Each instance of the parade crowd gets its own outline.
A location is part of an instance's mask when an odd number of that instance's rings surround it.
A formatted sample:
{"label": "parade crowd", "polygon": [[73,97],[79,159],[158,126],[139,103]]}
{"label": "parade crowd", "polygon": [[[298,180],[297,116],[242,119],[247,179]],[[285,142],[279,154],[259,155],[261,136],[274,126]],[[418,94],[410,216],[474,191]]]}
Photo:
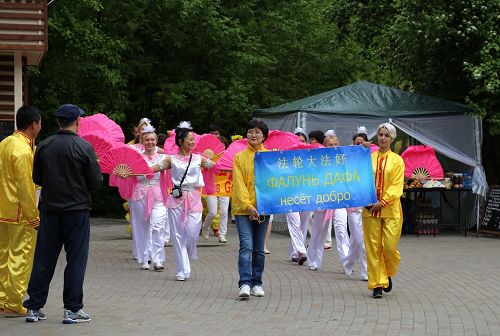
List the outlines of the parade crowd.
{"label": "parade crowd", "polygon": [[[30,106],[21,107],[16,114],[17,130],[0,143],[0,313],[23,315],[28,323],[47,319],[42,309],[46,303],[50,285],[61,249],[65,249],[67,265],[64,272],[63,323],[68,324],[91,321],[92,317],[83,310],[83,285],[89,250],[91,194],[102,186],[103,178],[94,147],[77,134],[84,111],[75,105],[64,104],[55,113],[60,130],[35,146],[35,140],[42,126],[40,110]],[[142,156],[153,174],[147,175],[123,173],[118,177],[132,186],[126,200],[128,205],[132,240],[131,252],[138,265],[138,270],[163,272],[165,268],[167,243],[171,243],[176,281],[188,281],[192,274],[191,263],[198,258],[197,243],[199,236],[208,240],[212,229],[221,245],[227,243],[228,221],[234,220],[239,239],[238,273],[238,296],[241,300],[264,296],[263,276],[272,216],[260,213],[256,203],[254,160],[256,153],[269,150],[264,146],[270,130],[262,120],[252,119],[246,125],[247,148],[234,155],[232,174],[232,194],[228,196],[215,193],[206,173],[218,173],[217,157],[207,157],[194,151],[196,135],[190,122],[184,121],[168,134],[158,134],[150,119],[144,117],[134,128],[134,139],[126,144]],[[290,238],[289,259],[314,271],[321,269],[324,252],[332,248],[332,230],[341,266],[347,278],[354,278],[354,264],[359,263],[357,278],[366,282],[373,298],[379,298],[391,291],[400,260],[398,249],[403,217],[400,201],[403,192],[404,164],[402,158],[390,149],[397,136],[395,126],[385,122],[376,129],[378,149],[371,153],[377,202],[361,208],[334,209],[286,213],[286,217]],[[294,132],[305,148],[332,147],[347,145],[370,147],[367,128],[353,126],[353,136],[347,143],[341,143],[334,130],[306,132],[298,127]],[[178,148],[175,154],[164,152],[163,143],[170,138]],[[214,125],[209,131],[227,147],[229,143]]]}

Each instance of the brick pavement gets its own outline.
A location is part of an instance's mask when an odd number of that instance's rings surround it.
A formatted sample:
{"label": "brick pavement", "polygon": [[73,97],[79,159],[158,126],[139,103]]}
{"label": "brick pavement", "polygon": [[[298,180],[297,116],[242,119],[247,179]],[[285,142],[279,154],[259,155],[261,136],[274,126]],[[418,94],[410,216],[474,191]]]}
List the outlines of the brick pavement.
{"label": "brick pavement", "polygon": [[[199,250],[200,260],[194,262],[192,278],[185,282],[176,282],[172,262],[168,259],[166,272],[141,271],[131,257],[131,244],[122,221],[93,219],[91,246],[85,285],[84,309],[93,315],[93,322],[76,325],[62,325],[62,286],[64,259],[59,260],[46,308],[47,320],[31,324],[25,323],[23,318],[11,318],[0,315],[0,336],[46,335],[282,335],[500,335],[500,264],[498,256],[500,241],[496,238],[450,235],[431,237],[404,236],[400,243],[402,260],[399,274],[394,278],[394,291],[378,300],[372,299],[365,283],[359,280],[357,271],[354,278],[348,280],[341,272],[337,252],[333,249],[326,252],[323,269],[315,272],[286,260],[289,240],[285,235],[273,234],[269,246],[272,253],[267,257],[264,278],[265,297],[241,301],[237,301],[237,258],[238,244],[234,225],[229,225],[228,244],[222,245],[212,236],[208,242],[201,240]],[[167,247],[167,256],[171,256],[171,247]]]}

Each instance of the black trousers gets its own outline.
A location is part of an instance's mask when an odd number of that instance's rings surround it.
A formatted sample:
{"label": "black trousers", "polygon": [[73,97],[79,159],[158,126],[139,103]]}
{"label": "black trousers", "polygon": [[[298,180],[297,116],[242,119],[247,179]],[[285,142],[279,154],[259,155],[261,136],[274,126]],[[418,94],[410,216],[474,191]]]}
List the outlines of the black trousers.
{"label": "black trousers", "polygon": [[64,246],[67,264],[64,273],[64,289],[63,294],[64,308],[76,311],[83,307],[83,285],[88,257],[89,248],[90,226],[89,221],[90,213],[87,209],[81,211],[47,212],[41,212],[41,223],[38,231],[33,268],[27,291],[29,298],[22,304],[28,309],[39,309],[43,307],[47,300],[50,285],[62,246]]}

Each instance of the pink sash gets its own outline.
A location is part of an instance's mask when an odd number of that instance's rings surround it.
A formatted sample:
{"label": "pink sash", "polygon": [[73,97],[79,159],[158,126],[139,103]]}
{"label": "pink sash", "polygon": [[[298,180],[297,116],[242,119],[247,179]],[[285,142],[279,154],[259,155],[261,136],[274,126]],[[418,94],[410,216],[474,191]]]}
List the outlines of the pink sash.
{"label": "pink sash", "polygon": [[202,208],[201,195],[199,190],[187,191],[183,190],[183,196],[178,198],[174,198],[171,194],[166,201],[164,205],[168,208],[177,208],[182,204],[184,208],[184,222],[187,223],[188,215],[189,212],[200,213],[202,212]]}

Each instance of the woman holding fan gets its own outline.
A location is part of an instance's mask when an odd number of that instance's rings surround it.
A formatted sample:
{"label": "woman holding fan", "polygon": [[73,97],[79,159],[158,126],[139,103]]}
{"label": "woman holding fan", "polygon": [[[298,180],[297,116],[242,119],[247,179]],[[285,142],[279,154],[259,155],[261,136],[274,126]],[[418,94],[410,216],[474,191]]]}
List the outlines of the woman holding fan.
{"label": "woman holding fan", "polygon": [[[139,122],[138,126],[137,126],[140,136],[138,141],[133,140],[128,143],[127,144],[131,146],[140,153],[143,154],[145,150],[145,146],[142,142],[142,132],[143,134],[145,128],[149,126],[151,126],[151,120],[147,118],[142,118]],[[164,154],[165,153],[164,149],[155,145],[155,152],[160,154]],[[157,145],[158,143],[158,135],[156,136],[157,140]]]}
{"label": "woman holding fan", "polygon": [[192,153],[195,142],[193,130],[189,122],[183,121],[179,125],[175,130],[175,143],[180,149],[178,154],[167,157],[165,161],[159,164],[159,170],[171,169],[171,177],[173,185],[172,191],[165,204],[168,209],[168,218],[170,225],[170,235],[173,246],[173,250],[176,272],[176,278],[179,282],[188,279],[191,275],[191,268],[190,259],[197,260],[197,254],[196,244],[201,227],[202,207],[200,188],[204,187],[204,182],[201,169],[203,167],[208,169],[213,167],[213,162],[198,154]]}
{"label": "woman holding fan", "polygon": [[[167,211],[163,201],[160,185],[160,173],[158,172],[150,179],[145,176],[136,176],[137,182],[134,188],[129,204],[131,215],[131,222],[133,230],[133,238],[138,261],[141,265],[141,269],[145,270],[149,269],[149,259],[153,264],[154,271],[164,271],[165,253],[164,244],[166,233],[168,232],[167,219]],[[149,166],[154,166],[163,163],[167,156],[163,154],[158,154],[156,150],[157,138],[154,127],[150,125],[145,125],[141,131],[140,142],[144,148],[143,155]]]}

